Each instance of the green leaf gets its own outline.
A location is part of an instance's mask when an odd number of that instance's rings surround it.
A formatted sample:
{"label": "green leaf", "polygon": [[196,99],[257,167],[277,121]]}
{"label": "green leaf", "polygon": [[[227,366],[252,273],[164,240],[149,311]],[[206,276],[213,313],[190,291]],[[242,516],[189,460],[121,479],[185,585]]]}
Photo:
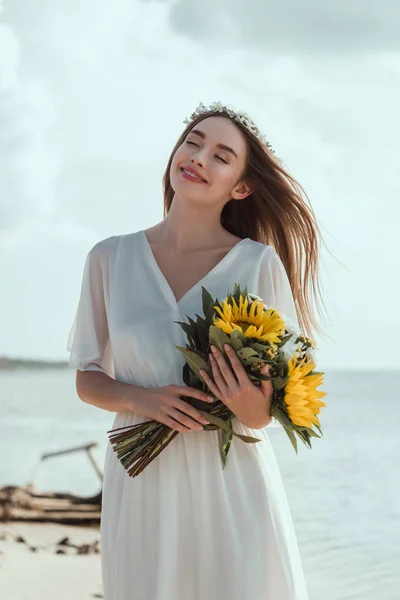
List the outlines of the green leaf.
{"label": "green leaf", "polygon": [[221,432],[221,441],[220,450],[223,468],[224,468],[226,463],[227,457],[231,444],[233,437],[233,436],[230,432],[222,431]]}
{"label": "green leaf", "polygon": [[202,292],[202,307],[205,320],[209,325],[211,322],[215,311],[214,306],[214,301],[212,297],[208,291],[205,287],[201,286]]}
{"label": "green leaf", "polygon": [[246,337],[240,331],[236,330],[234,330],[230,335],[230,343],[236,352],[237,351],[243,348],[245,343],[246,343]]}
{"label": "green leaf", "polygon": [[313,429],[308,428],[307,430],[308,434],[312,437],[315,437],[320,439],[322,437],[316,433]]}
{"label": "green leaf", "polygon": [[256,351],[249,347],[245,347],[237,351],[237,355],[243,364],[246,366],[253,364],[259,363],[260,362],[260,358],[257,351]]}
{"label": "green leaf", "polygon": [[235,283],[234,285],[234,289],[232,294],[230,294],[235,300],[238,306],[240,302],[240,296],[241,296],[245,299],[248,295],[247,285],[242,291],[240,288],[240,284]]}
{"label": "green leaf", "polygon": [[257,352],[258,352],[259,356],[261,357],[263,354],[267,346],[257,342],[253,342],[248,345]]}
{"label": "green leaf", "polygon": [[297,441],[295,436],[292,430],[291,429],[284,426],[284,428],[297,454],[298,454]]}
{"label": "green leaf", "polygon": [[197,315],[197,330],[199,342],[197,348],[202,350],[204,353],[208,353],[209,339],[209,331],[210,325],[201,316]]}
{"label": "green leaf", "polygon": [[318,430],[321,434],[322,436],[323,434],[322,430],[320,426],[316,424],[313,425],[318,429]]}
{"label": "green leaf", "polygon": [[259,360],[258,352],[250,347],[247,347],[243,348],[237,353],[241,358],[246,359],[250,357],[257,357]]}
{"label": "green leaf", "polygon": [[175,346],[181,353],[189,366],[198,377],[200,369],[207,369],[207,364],[202,357],[197,354],[194,350],[176,345]]}
{"label": "green leaf", "polygon": [[229,420],[228,422],[208,412],[200,411],[210,422],[217,426],[224,431],[230,433],[239,438],[247,443],[254,443],[260,441],[260,439],[236,433],[233,429],[229,424]]}
{"label": "green leaf", "polygon": [[179,324],[182,328],[188,337],[193,337],[193,336],[195,333],[193,329],[193,326],[189,323],[177,321],[174,321],[174,323]]}
{"label": "green leaf", "polygon": [[286,385],[288,381],[288,377],[283,378],[279,376],[274,379],[274,385],[275,389],[279,390],[284,388]]}
{"label": "green leaf", "polygon": [[287,334],[286,336],[282,336],[279,343],[277,344],[279,348],[286,344],[288,340],[290,340],[293,336],[295,334]]}
{"label": "green leaf", "polygon": [[189,340],[189,342],[192,348],[197,349],[201,348],[201,342],[199,332],[198,324],[189,316],[187,317],[191,326],[191,334]]}
{"label": "green leaf", "polygon": [[214,345],[218,347],[221,352],[225,353],[224,346],[225,343],[230,344],[230,337],[217,327],[212,324],[209,329],[209,342]]}

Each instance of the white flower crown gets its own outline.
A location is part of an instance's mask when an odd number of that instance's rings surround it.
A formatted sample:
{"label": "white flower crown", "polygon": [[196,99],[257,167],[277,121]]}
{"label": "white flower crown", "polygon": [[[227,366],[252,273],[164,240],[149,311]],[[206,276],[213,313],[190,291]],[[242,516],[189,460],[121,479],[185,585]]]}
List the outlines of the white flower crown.
{"label": "white flower crown", "polygon": [[210,112],[225,112],[233,119],[239,122],[243,125],[254,135],[274,154],[275,153],[265,135],[261,132],[247,113],[242,111],[237,111],[232,105],[223,105],[220,101],[212,103],[208,108],[201,102],[196,109],[190,116],[185,118],[183,122],[187,125],[199,115]]}

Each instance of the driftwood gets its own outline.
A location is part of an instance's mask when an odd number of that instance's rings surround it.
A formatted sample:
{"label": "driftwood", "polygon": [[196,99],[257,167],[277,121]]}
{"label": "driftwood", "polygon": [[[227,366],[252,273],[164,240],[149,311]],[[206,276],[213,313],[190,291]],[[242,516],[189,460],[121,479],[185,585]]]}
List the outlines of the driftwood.
{"label": "driftwood", "polygon": [[[85,497],[65,492],[43,492],[38,490],[33,481],[26,486],[8,486],[0,487],[0,522],[19,521],[53,522],[78,525],[99,525],[101,512],[102,490],[94,496]],[[34,471],[37,478],[38,468],[46,459],[68,453],[85,450],[92,464],[102,481],[103,475],[102,470],[92,452],[93,448],[98,444],[93,443],[87,445],[50,453],[42,454]]]}

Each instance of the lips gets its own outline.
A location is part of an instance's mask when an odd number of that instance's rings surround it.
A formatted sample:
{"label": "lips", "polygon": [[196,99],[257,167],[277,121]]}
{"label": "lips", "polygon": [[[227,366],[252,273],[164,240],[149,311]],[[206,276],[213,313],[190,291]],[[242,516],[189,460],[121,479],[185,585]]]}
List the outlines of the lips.
{"label": "lips", "polygon": [[[196,170],[191,167],[181,167],[181,170],[183,174],[186,178],[190,179],[193,181],[199,181],[199,183],[207,183],[207,182]],[[195,177],[191,178],[190,174],[193,174]],[[196,179],[197,176],[200,179]],[[187,173],[184,172],[186,171]]]}

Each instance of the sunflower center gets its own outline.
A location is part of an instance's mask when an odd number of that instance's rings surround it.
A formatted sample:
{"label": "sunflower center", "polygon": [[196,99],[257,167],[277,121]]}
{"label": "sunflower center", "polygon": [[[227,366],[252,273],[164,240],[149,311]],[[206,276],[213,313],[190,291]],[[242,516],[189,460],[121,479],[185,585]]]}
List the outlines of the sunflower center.
{"label": "sunflower center", "polygon": [[242,331],[246,331],[250,324],[248,321],[240,320],[236,320],[238,321],[235,321],[237,325],[241,327],[244,330]]}

